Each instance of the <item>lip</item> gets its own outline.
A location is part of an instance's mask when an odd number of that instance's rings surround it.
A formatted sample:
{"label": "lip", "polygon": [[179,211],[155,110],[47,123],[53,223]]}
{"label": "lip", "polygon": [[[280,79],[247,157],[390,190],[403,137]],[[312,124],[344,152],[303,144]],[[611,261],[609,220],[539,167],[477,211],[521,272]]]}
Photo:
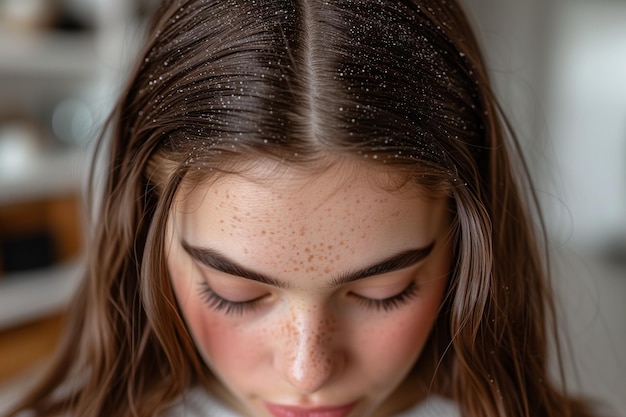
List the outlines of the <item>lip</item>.
{"label": "lip", "polygon": [[274,417],[346,417],[354,407],[355,403],[341,406],[319,407],[309,407],[295,406],[279,405],[270,403],[266,403],[266,406]]}

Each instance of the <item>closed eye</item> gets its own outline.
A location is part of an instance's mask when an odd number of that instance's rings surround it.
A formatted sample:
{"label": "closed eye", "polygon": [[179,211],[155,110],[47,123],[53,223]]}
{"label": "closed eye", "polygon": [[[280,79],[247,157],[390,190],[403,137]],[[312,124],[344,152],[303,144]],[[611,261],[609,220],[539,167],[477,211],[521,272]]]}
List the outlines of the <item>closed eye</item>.
{"label": "closed eye", "polygon": [[205,282],[200,282],[199,294],[203,301],[211,308],[217,311],[222,312],[228,315],[241,315],[248,312],[254,311],[258,306],[260,302],[265,296],[258,297],[250,300],[236,301],[228,300],[217,293]]}
{"label": "closed eye", "polygon": [[349,294],[356,299],[362,305],[369,309],[380,310],[387,312],[403,306],[417,295],[419,288],[415,281],[412,281],[406,288],[396,295],[382,299],[361,296],[353,291]]}

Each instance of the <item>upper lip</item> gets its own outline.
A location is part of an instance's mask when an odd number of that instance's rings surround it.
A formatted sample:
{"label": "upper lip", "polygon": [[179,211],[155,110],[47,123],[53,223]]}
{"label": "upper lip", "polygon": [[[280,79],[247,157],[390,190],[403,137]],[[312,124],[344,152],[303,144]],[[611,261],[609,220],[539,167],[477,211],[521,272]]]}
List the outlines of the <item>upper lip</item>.
{"label": "upper lip", "polygon": [[333,406],[313,406],[287,405],[276,404],[270,403],[266,403],[267,407],[271,410],[280,410],[290,414],[295,417],[307,416],[326,413],[340,413],[344,415],[348,414],[350,410],[354,407],[355,403]]}

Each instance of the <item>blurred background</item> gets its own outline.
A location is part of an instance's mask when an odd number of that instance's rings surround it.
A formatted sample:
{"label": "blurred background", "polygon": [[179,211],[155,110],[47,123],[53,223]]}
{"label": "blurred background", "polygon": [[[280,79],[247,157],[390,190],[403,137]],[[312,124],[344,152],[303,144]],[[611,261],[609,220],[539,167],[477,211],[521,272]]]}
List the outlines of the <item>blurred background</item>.
{"label": "blurred background", "polygon": [[[569,334],[567,380],[575,390],[609,403],[620,412],[626,409],[626,176],[626,0],[463,0],[485,51],[497,93],[522,143],[546,218],[551,244],[555,284],[563,314],[562,326]],[[67,303],[80,277],[83,230],[82,193],[90,164],[91,145],[120,91],[142,41],[146,17],[155,0],[0,0],[0,408],[14,397],[42,367],[55,345]]]}

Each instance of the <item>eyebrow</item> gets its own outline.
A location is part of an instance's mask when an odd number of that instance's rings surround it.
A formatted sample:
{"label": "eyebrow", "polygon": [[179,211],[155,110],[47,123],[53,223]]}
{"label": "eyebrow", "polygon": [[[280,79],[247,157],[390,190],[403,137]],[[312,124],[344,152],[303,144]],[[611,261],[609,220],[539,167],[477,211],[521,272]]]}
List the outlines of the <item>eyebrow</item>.
{"label": "eyebrow", "polygon": [[[229,259],[224,255],[218,251],[210,248],[193,246],[183,240],[180,244],[186,252],[196,261],[206,266],[224,273],[251,280],[283,289],[287,289],[289,285],[266,274],[249,269]],[[414,265],[425,259],[432,251],[435,245],[434,241],[427,246],[420,248],[406,250],[391,256],[374,264],[361,269],[344,273],[332,279],[330,283],[330,287],[338,287],[354,281],[377,275],[380,275],[400,270]]]}

